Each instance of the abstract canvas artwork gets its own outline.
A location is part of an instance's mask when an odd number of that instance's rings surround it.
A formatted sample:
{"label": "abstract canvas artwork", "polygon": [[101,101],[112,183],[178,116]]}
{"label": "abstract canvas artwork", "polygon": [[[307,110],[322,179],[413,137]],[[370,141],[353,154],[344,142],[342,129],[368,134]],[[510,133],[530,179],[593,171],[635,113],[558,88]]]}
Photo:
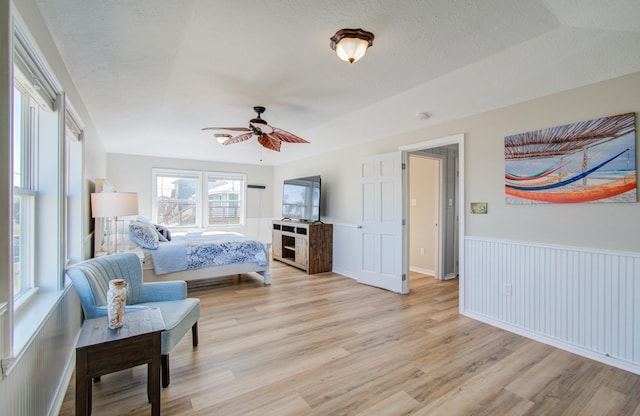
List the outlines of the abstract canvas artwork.
{"label": "abstract canvas artwork", "polygon": [[636,167],[636,140],[635,113],[624,114],[507,136],[504,140],[505,164],[505,192],[507,204],[622,202],[637,202]]}

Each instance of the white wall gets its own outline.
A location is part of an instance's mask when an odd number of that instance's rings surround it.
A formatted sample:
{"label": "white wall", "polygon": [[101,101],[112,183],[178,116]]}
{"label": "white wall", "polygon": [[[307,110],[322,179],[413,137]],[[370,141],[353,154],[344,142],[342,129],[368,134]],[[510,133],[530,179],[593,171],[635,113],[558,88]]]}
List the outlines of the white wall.
{"label": "white wall", "polygon": [[140,215],[151,218],[152,188],[152,168],[164,168],[220,172],[243,173],[247,175],[247,184],[265,185],[266,189],[246,189],[247,205],[247,225],[239,229],[235,227],[228,228],[265,242],[271,242],[271,221],[273,217],[273,166],[226,163],[216,162],[117,154],[109,153],[107,157],[107,178],[117,191],[126,192],[138,192],[139,206]]}
{"label": "white wall", "polygon": [[[357,220],[357,180],[358,158],[369,155],[397,151],[400,146],[426,141],[461,133],[465,134],[465,201],[488,201],[488,215],[470,215],[468,206],[464,208],[466,235],[478,236],[618,250],[640,251],[640,217],[637,204],[629,203],[506,205],[504,193],[504,136],[606,116],[638,111],[640,107],[640,72],[630,75],[473,116],[363,145],[357,146],[276,167],[274,171],[274,214],[280,215],[281,181],[290,177],[320,174],[322,178],[325,222],[347,223],[354,224]],[[436,114],[429,123],[437,122]]]}
{"label": "white wall", "polygon": [[410,270],[426,274],[434,275],[436,268],[436,236],[438,219],[436,209],[438,186],[437,182],[439,175],[437,162],[431,159],[415,156],[411,156],[409,163],[409,186],[410,243],[409,260]]}
{"label": "white wall", "polygon": [[[323,178],[324,221],[339,223],[338,231],[352,244],[333,244],[341,250],[334,250],[334,270],[349,276],[356,275],[354,234],[357,219],[358,177],[358,159],[363,156],[398,151],[399,146],[417,143],[461,133],[465,135],[464,198],[465,241],[460,243],[462,251],[491,244],[501,248],[474,257],[467,256],[460,282],[461,312],[481,320],[628,370],[640,373],[640,344],[632,345],[640,336],[640,311],[635,305],[640,304],[640,265],[640,208],[638,203],[555,204],[506,205],[504,193],[504,136],[602,117],[638,111],[640,107],[640,72],[439,125],[435,113],[424,129],[293,163],[275,167],[274,212],[278,213],[279,186],[284,178],[318,173]],[[538,326],[536,315],[543,312],[552,321],[551,311],[559,313],[558,318],[570,330],[558,332],[553,323]],[[488,215],[469,215],[468,201],[488,201]],[[515,298],[529,302],[520,306],[529,319],[517,319],[507,308]],[[605,317],[591,327],[580,318],[584,311],[596,310]],[[522,251],[522,256],[510,260],[509,267],[503,267],[507,259],[505,255],[517,247]],[[558,285],[572,298],[570,303],[557,294]],[[492,293],[477,297],[477,290],[487,286]],[[591,285],[584,281],[582,275],[599,283]],[[535,256],[541,246],[547,257]],[[543,266],[553,260],[553,268]],[[572,256],[570,262],[562,259],[567,255]],[[556,279],[557,284],[547,284]]]}

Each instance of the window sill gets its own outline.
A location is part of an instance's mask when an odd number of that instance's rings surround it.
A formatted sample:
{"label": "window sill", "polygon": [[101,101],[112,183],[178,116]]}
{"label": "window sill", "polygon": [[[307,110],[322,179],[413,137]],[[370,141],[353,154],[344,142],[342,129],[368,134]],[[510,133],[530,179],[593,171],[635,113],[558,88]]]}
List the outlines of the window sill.
{"label": "window sill", "polygon": [[66,285],[64,289],[59,291],[51,292],[41,290],[24,302],[16,313],[14,319],[13,352],[13,356],[2,360],[2,370],[5,375],[9,375],[10,373],[34,339],[57,304],[63,296],[69,289],[71,285]]}
{"label": "window sill", "polygon": [[32,288],[27,291],[18,298],[14,303],[14,310],[16,315],[19,315],[21,310],[25,305],[29,305],[34,298],[38,292],[38,288]]}

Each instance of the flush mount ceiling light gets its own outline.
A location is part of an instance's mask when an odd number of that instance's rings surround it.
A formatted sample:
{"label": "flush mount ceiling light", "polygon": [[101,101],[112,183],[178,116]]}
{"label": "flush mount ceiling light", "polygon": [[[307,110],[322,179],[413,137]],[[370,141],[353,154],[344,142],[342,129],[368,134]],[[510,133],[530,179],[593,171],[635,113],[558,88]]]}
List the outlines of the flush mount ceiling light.
{"label": "flush mount ceiling light", "polygon": [[232,137],[230,134],[214,134],[214,136],[216,139],[220,144],[224,144],[225,141]]}
{"label": "flush mount ceiling light", "polygon": [[372,46],[374,37],[373,33],[360,29],[340,29],[334,36],[330,38],[331,41],[330,46],[337,54],[340,59],[352,63],[358,61],[365,53],[368,47]]}

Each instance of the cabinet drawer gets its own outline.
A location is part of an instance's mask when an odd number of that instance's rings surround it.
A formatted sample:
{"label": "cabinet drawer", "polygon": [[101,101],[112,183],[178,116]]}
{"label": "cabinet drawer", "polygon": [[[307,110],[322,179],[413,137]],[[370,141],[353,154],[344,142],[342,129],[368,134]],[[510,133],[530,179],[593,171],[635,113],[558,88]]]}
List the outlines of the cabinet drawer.
{"label": "cabinet drawer", "polygon": [[121,342],[113,343],[106,345],[98,345],[94,347],[89,347],[85,349],[87,356],[87,372],[91,377],[106,374],[150,362],[152,358],[152,348],[149,348],[150,339],[154,334],[152,334],[126,339]]}

